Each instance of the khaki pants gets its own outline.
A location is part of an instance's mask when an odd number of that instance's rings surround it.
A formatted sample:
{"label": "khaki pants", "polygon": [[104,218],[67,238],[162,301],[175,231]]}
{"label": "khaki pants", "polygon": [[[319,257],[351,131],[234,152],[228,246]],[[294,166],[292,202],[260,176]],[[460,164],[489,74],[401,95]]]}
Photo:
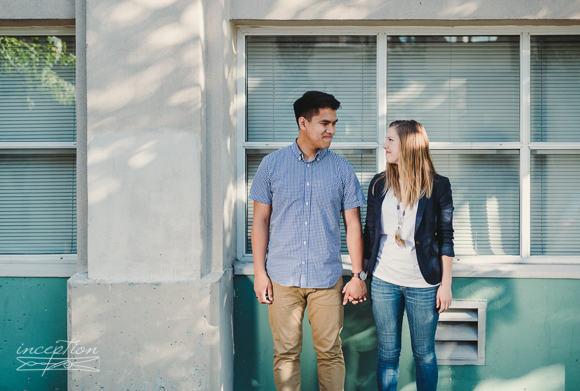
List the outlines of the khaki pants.
{"label": "khaki pants", "polygon": [[321,289],[286,287],[273,282],[273,292],[274,300],[268,307],[269,319],[272,332],[275,352],[273,366],[275,384],[278,391],[300,391],[301,374],[300,369],[300,355],[302,348],[302,322],[305,308],[308,307],[308,316],[311,327],[314,347],[317,357],[318,382],[320,391],[339,391],[344,389],[345,369],[344,360],[341,345],[340,333],[343,327],[344,311],[342,303],[342,277],[333,287],[326,289]]}

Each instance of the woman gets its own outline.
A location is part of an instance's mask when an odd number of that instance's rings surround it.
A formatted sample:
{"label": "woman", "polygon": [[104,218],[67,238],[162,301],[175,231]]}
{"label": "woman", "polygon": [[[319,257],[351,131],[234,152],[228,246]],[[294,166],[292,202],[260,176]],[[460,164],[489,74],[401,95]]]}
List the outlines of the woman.
{"label": "woman", "polygon": [[416,369],[416,383],[418,391],[437,390],[438,371],[434,347],[435,333],[439,315],[447,309],[451,303],[452,260],[454,255],[452,219],[453,209],[450,183],[447,178],[436,174],[430,155],[428,138],[424,127],[415,120],[393,121],[389,126],[384,147],[386,154],[386,169],[374,177],[369,186],[367,212],[364,236],[365,246],[366,272],[373,275],[371,286],[372,308],[377,330],[378,346],[377,379],[380,390],[397,390],[398,371],[403,313],[406,308]]}

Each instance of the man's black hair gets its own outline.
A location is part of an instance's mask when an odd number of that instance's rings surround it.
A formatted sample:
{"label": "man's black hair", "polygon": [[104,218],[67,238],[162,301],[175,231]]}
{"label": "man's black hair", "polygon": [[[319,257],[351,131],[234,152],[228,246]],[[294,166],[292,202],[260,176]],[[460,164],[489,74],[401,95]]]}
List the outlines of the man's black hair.
{"label": "man's black hair", "polygon": [[309,122],[312,118],[312,117],[318,114],[321,108],[329,108],[336,110],[340,107],[340,103],[333,95],[318,91],[307,91],[298,99],[293,104],[296,121],[298,123],[299,117],[305,117]]}

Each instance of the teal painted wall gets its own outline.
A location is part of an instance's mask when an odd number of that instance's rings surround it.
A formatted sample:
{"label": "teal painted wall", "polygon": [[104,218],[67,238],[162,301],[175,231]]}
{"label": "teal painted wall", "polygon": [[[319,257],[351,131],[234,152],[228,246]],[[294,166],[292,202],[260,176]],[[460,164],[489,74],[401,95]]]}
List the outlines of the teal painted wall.
{"label": "teal painted wall", "polygon": [[17,350],[20,346],[25,347],[34,347],[55,345],[57,340],[67,340],[67,295],[66,278],[0,278],[0,391],[24,390],[31,391],[41,390],[46,391],[66,390],[67,384],[67,371],[47,371],[43,375],[42,371],[15,371],[21,364],[17,360]]}
{"label": "teal painted wall", "polygon": [[[482,366],[440,366],[438,390],[464,391],[469,390],[486,391],[535,390],[540,391],[580,390],[580,280],[530,279],[487,279],[455,278],[453,284],[453,294],[456,299],[487,299],[486,365]],[[253,276],[236,276],[234,281],[235,293],[234,317],[235,359],[235,390],[274,390],[271,365],[273,351],[266,306],[257,304],[253,290]],[[345,324],[342,336],[347,371],[346,390],[376,390],[375,379],[376,339],[369,302],[362,305],[346,307]],[[312,345],[310,327],[305,320],[302,360],[302,386],[304,390],[316,390],[316,360]],[[414,391],[414,369],[407,325],[405,325],[401,355],[399,390]]]}

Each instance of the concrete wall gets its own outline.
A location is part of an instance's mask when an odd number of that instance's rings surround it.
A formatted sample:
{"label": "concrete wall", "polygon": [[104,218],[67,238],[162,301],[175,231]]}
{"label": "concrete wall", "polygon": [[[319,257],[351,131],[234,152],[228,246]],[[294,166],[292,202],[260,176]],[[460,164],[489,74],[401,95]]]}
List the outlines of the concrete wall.
{"label": "concrete wall", "polygon": [[[575,391],[580,383],[580,316],[576,299],[580,293],[580,283],[576,280],[500,279],[478,279],[456,278],[453,283],[453,294],[456,299],[487,299],[486,362],[484,366],[439,366],[439,391],[475,390],[480,391]],[[257,304],[253,290],[253,278],[246,276],[235,276],[234,324],[236,353],[235,360],[235,390],[273,390],[272,365],[273,351],[266,306]],[[346,307],[342,336],[346,365],[346,391],[376,390],[376,335],[369,301],[361,305]],[[315,360],[310,327],[305,319],[302,359],[302,388],[310,390],[317,390]],[[399,390],[414,390],[415,373],[406,319],[402,335]]]}
{"label": "concrete wall", "polygon": [[120,388],[194,390],[231,389],[233,384],[232,283],[231,265],[235,246],[233,211],[234,204],[235,140],[234,118],[223,112],[233,113],[235,56],[227,3],[197,0],[138,1],[86,0],[84,15],[77,15],[78,29],[86,30],[87,218],[87,273],[79,273],[68,281],[68,338],[98,348],[101,366],[100,372],[69,371],[69,389]]}
{"label": "concrete wall", "polygon": [[234,207],[236,202],[235,180],[236,174],[236,105],[235,94],[236,68],[235,31],[230,21],[230,0],[205,0],[204,5],[204,44],[205,84],[204,97],[206,121],[203,151],[206,157],[204,174],[207,185],[202,203],[209,229],[205,230],[207,247],[204,258],[212,261],[201,265],[202,276],[211,270],[216,271],[231,267],[231,262],[235,258],[236,244],[236,224]]}
{"label": "concrete wall", "polygon": [[69,279],[69,328],[72,340],[81,341],[84,346],[97,347],[100,364],[100,372],[69,371],[69,389],[91,390],[95,389],[114,390],[128,389],[149,390],[231,390],[233,369],[231,344],[231,318],[233,299],[231,284],[231,271],[224,274],[213,273],[198,281],[139,283],[94,282],[81,273]]}
{"label": "concrete wall", "polygon": [[[303,0],[290,2],[277,0],[240,0],[231,2],[222,0],[213,2],[206,2],[206,6],[218,6],[226,9],[233,20],[308,20],[321,19],[344,20],[428,20],[443,19],[447,20],[508,19],[580,20],[580,4],[574,0],[559,0],[548,2],[537,0],[515,0],[507,2],[499,0],[416,0],[405,2],[398,0],[346,0],[340,1],[318,0]],[[14,1],[10,0],[0,0],[0,19],[73,19],[75,13],[74,0],[53,0],[49,1],[33,0]],[[119,2],[120,7],[116,11],[122,13],[125,6],[127,16],[141,9],[145,10],[157,2],[141,0],[133,2]],[[161,1],[156,4],[168,4],[170,1]],[[220,23],[215,26],[221,28]]]}
{"label": "concrete wall", "polygon": [[87,0],[86,4],[87,74],[88,269],[89,278],[125,281],[129,280],[151,281],[199,278],[201,265],[210,260],[202,258],[206,243],[202,234],[205,220],[202,191],[207,185],[203,171],[202,141],[206,123],[204,117],[203,10],[201,1],[143,2]]}
{"label": "concrete wall", "polygon": [[285,1],[277,0],[245,0],[232,2],[231,18],[235,19],[259,21],[275,20],[288,21],[322,20],[351,21],[396,20],[480,20],[484,19],[497,20],[535,19],[546,20],[551,19],[574,20],[580,20],[580,5],[579,1],[561,0],[547,2],[539,0],[514,0],[510,1],[496,0],[414,0],[410,1],[392,0],[346,0],[342,1],[314,0]]}
{"label": "concrete wall", "polygon": [[87,46],[88,236],[89,278],[150,281],[198,278],[213,270],[221,270],[234,257],[233,184],[235,161],[234,108],[233,104],[234,78],[233,33],[227,18],[227,8],[218,2],[182,1],[144,5],[131,2],[87,1]]}

